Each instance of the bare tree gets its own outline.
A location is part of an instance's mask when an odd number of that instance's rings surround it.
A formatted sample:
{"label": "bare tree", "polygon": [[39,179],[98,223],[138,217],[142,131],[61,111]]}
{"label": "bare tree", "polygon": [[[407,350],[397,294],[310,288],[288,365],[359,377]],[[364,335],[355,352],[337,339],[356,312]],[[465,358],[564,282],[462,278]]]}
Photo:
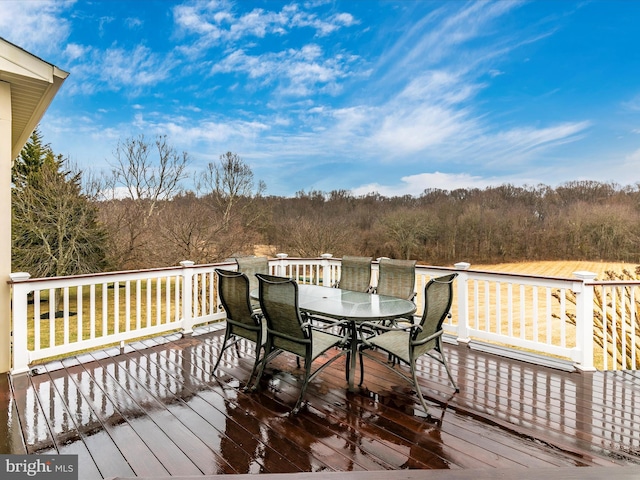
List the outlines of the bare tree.
{"label": "bare tree", "polygon": [[[209,163],[201,176],[201,188],[210,193],[208,197],[216,210],[221,216],[223,229],[232,221],[232,215],[244,215],[246,223],[250,223],[260,215],[246,215],[252,208],[256,214],[260,213],[255,209],[255,200],[261,197],[266,188],[264,182],[260,181],[255,185],[251,168],[236,153],[228,152],[220,156],[219,163]],[[241,204],[242,199],[246,200]]]}
{"label": "bare tree", "polygon": [[321,215],[305,215],[294,218],[290,218],[280,224],[278,239],[279,246],[288,253],[304,257],[315,257],[325,253],[331,253],[336,254],[345,250],[345,246],[353,235],[353,230],[345,218],[327,218]]}
{"label": "bare tree", "polygon": [[429,236],[430,232],[429,224],[425,219],[425,215],[420,210],[403,208],[404,209],[396,210],[380,219],[380,223],[385,235],[397,248],[401,257],[405,259],[411,259],[413,253],[420,245],[424,243]]}
{"label": "bare tree", "polygon": [[198,180],[197,187],[208,210],[206,218],[200,219],[209,225],[209,232],[206,250],[210,261],[221,259],[243,251],[250,253],[266,218],[266,211],[264,203],[260,199],[267,186],[261,181],[255,183],[252,169],[236,153],[228,152],[220,156],[219,162],[210,162]]}
{"label": "bare tree", "polygon": [[181,190],[180,183],[185,177],[189,159],[187,152],[178,153],[168,142],[166,136],[158,136],[152,143],[141,135],[135,138],[129,138],[118,143],[114,152],[115,162],[112,167],[111,174],[105,181],[105,192],[109,194],[108,204],[102,210],[102,219],[113,234],[112,255],[121,268],[140,268],[149,266],[149,259],[154,253],[149,248],[154,238],[154,222],[160,214],[161,207]]}

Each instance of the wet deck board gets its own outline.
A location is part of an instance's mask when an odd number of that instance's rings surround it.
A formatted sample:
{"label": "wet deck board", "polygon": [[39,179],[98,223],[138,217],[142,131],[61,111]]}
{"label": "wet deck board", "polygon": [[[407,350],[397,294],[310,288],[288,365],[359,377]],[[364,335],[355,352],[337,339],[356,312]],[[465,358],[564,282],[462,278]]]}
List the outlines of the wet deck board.
{"label": "wet deck board", "polygon": [[301,386],[294,358],[282,355],[268,367],[256,393],[243,390],[251,368],[253,345],[242,341],[240,360],[233,349],[226,352],[216,376],[210,376],[222,338],[219,331],[183,338],[175,336],[144,340],[125,349],[96,352],[39,367],[40,375],[13,377],[0,383],[0,401],[7,417],[7,438],[2,445],[2,453],[77,453],[83,479],[139,476],[149,478],[230,474],[269,474],[269,478],[278,478],[278,474],[310,472],[353,472],[350,478],[358,478],[358,472],[387,472],[375,478],[411,478],[399,476],[402,471],[515,472],[549,471],[571,475],[574,470],[596,472],[602,467],[623,479],[629,470],[617,467],[640,468],[640,377],[626,372],[566,373],[473,351],[464,346],[445,346],[460,392],[455,395],[443,369],[426,359],[421,365],[420,382],[430,407],[431,418],[425,418],[414,391],[400,378],[374,362],[366,361],[364,383],[356,392],[347,392],[343,357],[313,381],[307,391],[305,406],[297,416],[289,415]]}

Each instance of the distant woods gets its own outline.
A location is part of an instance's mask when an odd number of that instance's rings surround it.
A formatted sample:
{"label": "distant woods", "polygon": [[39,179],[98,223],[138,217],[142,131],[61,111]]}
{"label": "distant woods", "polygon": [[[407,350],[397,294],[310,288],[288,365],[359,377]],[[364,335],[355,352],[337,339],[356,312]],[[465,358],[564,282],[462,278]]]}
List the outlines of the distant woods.
{"label": "distant woods", "polygon": [[[315,257],[328,252],[339,258],[345,254],[415,259],[424,264],[447,265],[462,261],[474,264],[543,260],[598,260],[640,263],[640,185],[622,188],[613,184],[581,181],[568,183],[554,189],[546,186],[528,187],[501,186],[482,189],[428,190],[418,197],[409,196],[388,198],[373,194],[356,197],[345,191],[319,192],[299,192],[293,197],[263,196],[259,190],[249,190],[233,197],[222,187],[203,195],[182,191],[160,203],[157,213],[139,234],[148,240],[139,243],[136,256],[120,257],[128,263],[119,264],[119,268],[137,268],[177,264],[181,260],[188,259],[201,263],[216,262],[237,254],[253,254],[255,245],[269,245],[269,255],[283,252],[292,256]],[[112,200],[100,204],[101,217],[107,222],[109,217],[135,200]],[[116,237],[126,231],[109,229]]]}
{"label": "distant woods", "polygon": [[[65,239],[56,229],[43,233],[41,224],[25,222],[40,207],[23,203],[35,200],[23,194],[31,169],[46,163],[45,158],[56,158],[54,169],[60,171],[61,184],[79,185],[82,176],[83,192],[70,190],[79,200],[62,207],[49,200],[52,209],[67,208],[67,219],[83,211],[90,231],[81,238],[75,233],[71,258],[81,259],[82,251],[103,255],[93,261],[94,269],[126,270],[176,265],[183,259],[207,264],[238,255],[254,253],[255,245],[267,245],[270,256],[283,251],[291,256],[315,257],[327,252],[339,257],[348,254],[416,259],[423,264],[446,265],[465,260],[473,264],[541,260],[601,260],[640,263],[640,183],[628,186],[590,181],[575,181],[553,188],[544,185],[519,187],[508,185],[478,189],[426,189],[420,196],[384,197],[375,193],[355,197],[345,190],[299,192],[293,197],[267,196],[265,183],[255,179],[250,166],[238,155],[229,151],[194,175],[189,154],[176,151],[163,135],[149,140],[143,136],[122,140],[115,149],[111,172],[91,178],[81,172],[63,174],[63,163],[36,135],[14,167],[14,203],[14,240],[21,250],[13,268],[36,273],[35,265],[47,257],[43,254],[29,256],[28,250],[53,244],[64,245]],[[56,192],[43,192],[46,199],[58,198]],[[31,187],[38,188],[38,183],[32,180]],[[31,258],[33,266],[24,261]]]}
{"label": "distant woods", "polygon": [[345,191],[300,193],[294,198],[264,198],[273,219],[264,236],[265,243],[277,245],[280,250],[291,254],[316,255],[326,251],[337,256],[348,254],[364,254],[375,257],[411,258],[427,264],[450,265],[456,262],[485,263],[544,260],[600,260],[630,262],[640,262],[640,184],[629,187],[591,181],[576,181],[554,188],[542,185],[534,187],[517,187],[510,185],[480,189],[459,189],[451,191],[427,188],[418,198],[410,196],[387,198],[375,194],[354,197]]}

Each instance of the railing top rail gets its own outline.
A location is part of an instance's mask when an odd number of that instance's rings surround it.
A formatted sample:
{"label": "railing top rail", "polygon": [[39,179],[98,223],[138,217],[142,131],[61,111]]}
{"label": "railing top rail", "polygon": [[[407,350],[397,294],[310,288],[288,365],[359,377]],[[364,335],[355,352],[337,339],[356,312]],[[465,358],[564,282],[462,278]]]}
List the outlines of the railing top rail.
{"label": "railing top rail", "polygon": [[[69,282],[73,280],[84,281],[99,278],[106,279],[110,277],[125,277],[138,276],[142,274],[147,275],[164,274],[173,272],[177,272],[185,268],[181,266],[172,266],[170,267],[161,267],[148,269],[92,273],[86,274],[52,277],[43,277],[33,278],[19,277],[17,272],[12,273],[15,277],[7,281],[8,284],[27,283],[41,283],[61,281]],[[233,265],[233,262],[220,262],[219,263],[192,265],[194,269],[212,268],[223,265]]]}
{"label": "railing top rail", "polygon": [[593,281],[584,282],[588,285],[595,286],[627,286],[640,285],[640,280],[597,280]]}
{"label": "railing top rail", "polygon": [[[144,274],[150,275],[159,274],[165,274],[178,271],[184,267],[180,266],[171,266],[131,271],[100,272],[96,273],[55,277],[35,278],[17,277],[8,280],[8,284],[25,283],[37,283],[42,282],[84,280],[100,278],[119,277]],[[555,281],[569,281],[576,282],[576,278],[514,273],[484,270],[468,269],[466,272],[475,276],[490,276],[494,278],[505,278],[539,279]],[[321,262],[328,259],[331,263],[338,263],[342,260],[338,257],[322,258],[284,257],[286,258],[271,258],[268,262],[277,264],[281,260],[295,262],[304,261],[308,262],[313,261]],[[415,267],[420,270],[441,271],[445,272],[460,270],[454,267],[425,265],[419,264]],[[634,281],[587,281],[591,285],[610,285],[635,284]],[[218,262],[216,263],[192,265],[196,269],[203,269],[226,265],[232,265],[234,262]],[[374,265],[378,265],[378,260],[372,260]]]}
{"label": "railing top rail", "polygon": [[550,276],[507,272],[494,271],[486,270],[479,270],[469,269],[465,271],[470,274],[478,275],[482,276],[484,275],[493,277],[497,277],[531,279],[540,279],[552,281],[571,282],[581,281],[577,278],[573,277]]}

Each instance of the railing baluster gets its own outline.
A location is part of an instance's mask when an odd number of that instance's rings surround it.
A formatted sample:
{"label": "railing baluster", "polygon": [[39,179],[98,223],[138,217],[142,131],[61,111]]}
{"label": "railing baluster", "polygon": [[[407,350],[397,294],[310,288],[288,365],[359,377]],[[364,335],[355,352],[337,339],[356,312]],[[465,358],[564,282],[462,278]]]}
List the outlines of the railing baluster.
{"label": "railing baluster", "polygon": [[108,325],[109,321],[108,312],[108,283],[102,283],[102,337],[107,337],[108,333]]}
{"label": "railing baluster", "polygon": [[165,284],[165,323],[168,324],[171,322],[171,295],[172,287],[171,289],[172,281],[172,277],[167,277]]}
{"label": "railing baluster", "polygon": [[151,326],[152,322],[152,280],[148,278],[146,281],[146,310],[145,327],[148,328]]}
{"label": "railing baluster", "polygon": [[552,313],[552,289],[546,286],[545,291],[545,304],[546,308],[545,310],[546,342],[550,344],[553,342],[552,327],[553,320]]}
{"label": "railing baluster", "polygon": [[608,298],[610,289],[603,285],[601,286],[602,310],[602,344],[603,342],[602,351],[604,369],[608,370],[609,366],[608,343],[608,336],[609,338],[608,329],[608,305],[607,298]]}
{"label": "railing baluster", "polygon": [[488,281],[484,281],[484,300],[485,306],[484,310],[485,324],[485,331],[490,333],[491,329],[491,320],[490,309],[491,305],[490,298],[490,286]]}
{"label": "railing baluster", "polygon": [[567,316],[566,303],[566,288],[561,288],[560,291],[560,321],[561,343],[560,347],[565,348],[567,347],[566,336],[566,320]]}
{"label": "railing baluster", "polygon": [[480,329],[479,322],[479,281],[473,281],[474,293],[473,297],[474,305],[473,304],[474,312],[474,322],[472,328],[478,330]]}
{"label": "railing baluster", "polygon": [[525,306],[526,302],[525,295],[525,286],[521,284],[519,290],[519,304],[520,310],[519,308],[520,314],[519,318],[520,322],[519,329],[520,334],[519,335],[520,339],[525,339],[526,321],[526,313]]}
{"label": "railing baluster", "polygon": [[96,335],[96,299],[95,292],[96,288],[95,284],[91,284],[89,288],[90,302],[89,300],[90,307],[89,305],[90,315],[89,338],[94,339]]}
{"label": "railing baluster", "polygon": [[508,307],[508,337],[513,337],[514,334],[513,329],[514,318],[513,315],[513,283],[508,283],[507,287]]}
{"label": "railing baluster", "polygon": [[533,307],[533,319],[532,317],[533,325],[533,335],[532,337],[534,342],[539,342],[539,334],[538,329],[539,325],[538,320],[538,312],[539,308],[538,299],[538,288],[534,286],[532,287]]}
{"label": "railing baluster", "polygon": [[83,317],[82,298],[83,291],[82,286],[78,286],[76,291],[77,317],[76,327],[77,331],[77,341],[81,341],[84,337],[83,326]]}
{"label": "railing baluster", "polygon": [[40,291],[38,290],[33,293],[34,299],[34,313],[33,317],[34,327],[34,350],[39,350],[41,347],[41,337],[40,300]]}
{"label": "railing baluster", "polygon": [[502,282],[496,282],[496,289],[495,294],[496,302],[495,300],[496,330],[496,334],[502,334],[502,315],[501,302],[501,298]]}
{"label": "railing baluster", "polygon": [[162,322],[162,300],[161,302],[162,296],[162,283],[161,278],[157,278],[156,281],[156,325],[160,325]]}
{"label": "railing baluster", "polygon": [[136,309],[135,307],[136,312],[135,319],[136,317],[135,325],[135,329],[138,330],[141,328],[141,314],[142,316],[141,307],[141,279],[137,279],[135,284],[136,288],[135,291]]}
{"label": "railing baluster", "polygon": [[117,280],[114,284],[113,307],[114,334],[118,334],[120,332],[119,309],[119,283]]}
{"label": "railing baluster", "polygon": [[[64,287],[63,290],[63,344],[65,345],[69,344],[70,338],[69,312],[69,287]],[[55,305],[54,307],[54,315],[57,315],[57,311],[55,311]]]}

